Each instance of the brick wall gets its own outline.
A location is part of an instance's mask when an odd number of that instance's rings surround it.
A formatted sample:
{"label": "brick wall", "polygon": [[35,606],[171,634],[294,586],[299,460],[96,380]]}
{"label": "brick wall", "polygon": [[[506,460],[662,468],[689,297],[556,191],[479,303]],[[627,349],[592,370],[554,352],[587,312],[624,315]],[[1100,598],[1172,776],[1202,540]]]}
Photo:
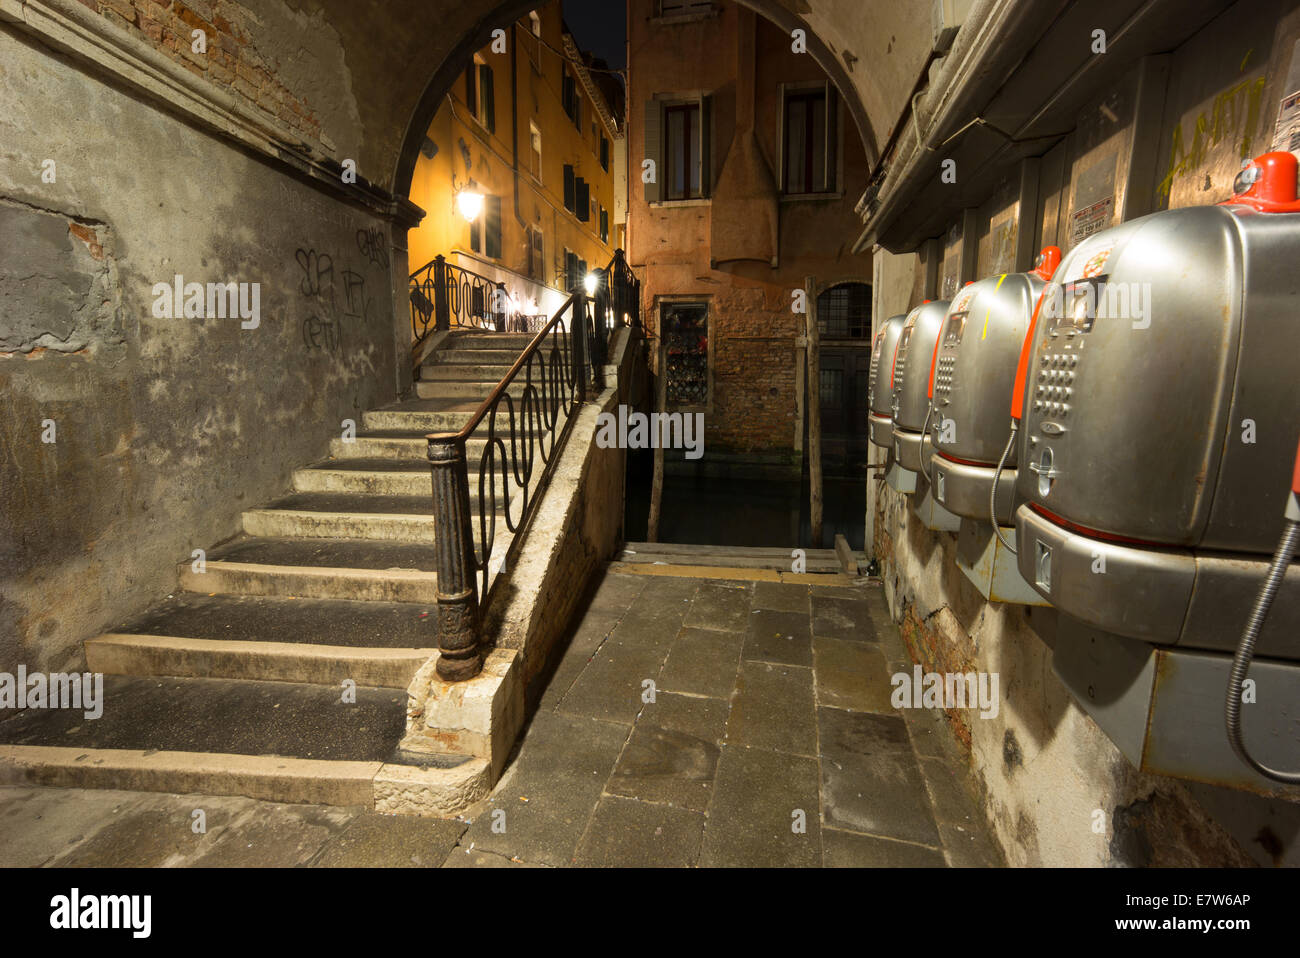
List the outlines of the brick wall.
{"label": "brick wall", "polygon": [[[252,15],[243,5],[227,0],[79,0],[82,4],[114,24],[151,44],[170,59],[264,112],[285,128],[314,140],[320,138],[320,123],[307,102],[284,85],[276,75],[272,64],[260,53],[255,42]],[[194,52],[194,30],[204,31],[207,52]]]}
{"label": "brick wall", "polygon": [[[792,453],[799,417],[798,370],[803,359],[795,343],[803,329],[804,317],[791,312],[790,289],[768,284],[745,286],[727,284],[735,279],[730,274],[714,272],[715,279],[698,296],[709,303],[711,408],[705,415],[705,453]],[[657,338],[658,308],[653,305],[657,295],[685,293],[679,276],[666,281],[665,270],[649,270],[643,288],[646,329]]]}

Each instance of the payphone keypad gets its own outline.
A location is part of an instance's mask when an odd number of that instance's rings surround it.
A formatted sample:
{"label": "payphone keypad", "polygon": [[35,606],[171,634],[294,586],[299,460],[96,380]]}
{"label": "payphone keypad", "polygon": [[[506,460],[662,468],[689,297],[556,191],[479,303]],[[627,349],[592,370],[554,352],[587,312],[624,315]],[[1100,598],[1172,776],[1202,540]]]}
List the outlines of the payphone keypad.
{"label": "payphone keypad", "polygon": [[1046,353],[1040,356],[1040,364],[1034,396],[1033,411],[1063,418],[1069,414],[1074,396],[1074,383],[1079,355],[1074,352]]}

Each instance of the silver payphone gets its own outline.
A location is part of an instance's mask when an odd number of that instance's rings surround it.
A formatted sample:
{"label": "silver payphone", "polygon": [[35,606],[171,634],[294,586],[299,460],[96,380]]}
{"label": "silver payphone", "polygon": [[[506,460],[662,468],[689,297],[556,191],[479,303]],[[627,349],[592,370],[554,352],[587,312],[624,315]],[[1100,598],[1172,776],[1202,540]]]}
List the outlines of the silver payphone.
{"label": "silver payphone", "polygon": [[[930,477],[935,499],[956,515],[989,522],[994,477],[1010,431],[1005,405],[1014,385],[1017,362],[1038,296],[1060,261],[1060,250],[1052,246],[1043,250],[1033,272],[998,275],[982,279],[962,289],[953,301],[940,336],[933,363]],[[997,521],[1007,526],[1012,522],[1012,496],[1015,480],[1014,457],[1004,464],[998,483]]]}
{"label": "silver payphone", "polygon": [[[1300,429],[1300,338],[1294,317],[1300,305],[1293,264],[1300,256],[1300,217],[1262,212],[1243,204],[1168,210],[1131,221],[1086,239],[1068,255],[1044,293],[1018,386],[1023,424],[1019,441],[1017,536],[1021,573],[1062,612],[1119,635],[1209,649],[1230,649],[1268,561],[1285,478]],[[1297,568],[1280,595],[1260,644],[1261,654],[1300,659],[1300,572]]]}
{"label": "silver payphone", "polygon": [[[1090,236],[1071,251],[1043,293],[1017,371],[1011,411],[1020,417],[1015,519],[1019,569],[1026,581],[1061,612],[1052,665],[1082,706],[1139,769],[1261,791],[1278,787],[1258,767],[1295,767],[1300,759],[1300,724],[1293,707],[1300,694],[1300,565],[1288,555],[1270,564],[1278,514],[1284,512],[1300,429],[1300,291],[1293,266],[1300,256],[1296,158],[1273,152],[1246,164],[1226,204],[1162,211]],[[1258,695],[1246,709],[1245,736],[1258,764],[1245,763],[1219,708],[1225,686],[1239,695],[1241,675],[1257,654],[1249,673]],[[1269,582],[1267,618],[1251,610],[1261,583]],[[1232,656],[1248,620],[1248,654]]]}
{"label": "silver payphone", "polygon": [[891,381],[892,442],[895,460],[902,469],[914,474],[921,470],[923,452],[928,445],[925,429],[929,404],[928,389],[930,368],[939,330],[947,314],[949,301],[927,301],[910,311],[903,325],[894,352]]}
{"label": "silver payphone", "polygon": [[877,333],[873,344],[869,368],[868,404],[869,408],[869,438],[871,443],[883,448],[892,448],[892,393],[890,387],[890,375],[894,350],[906,319],[906,313],[888,318]]}

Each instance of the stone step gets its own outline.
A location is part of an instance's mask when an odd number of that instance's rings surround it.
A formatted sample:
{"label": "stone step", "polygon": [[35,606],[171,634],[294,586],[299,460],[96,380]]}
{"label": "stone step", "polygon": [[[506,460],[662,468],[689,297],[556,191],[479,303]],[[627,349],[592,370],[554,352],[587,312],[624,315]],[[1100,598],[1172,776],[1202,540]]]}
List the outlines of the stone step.
{"label": "stone step", "polygon": [[329,685],[196,678],[105,675],[101,717],[89,720],[81,709],[23,709],[0,723],[0,742],[7,745],[58,746],[87,749],[132,749],[270,756],[328,761],[385,762],[394,754],[405,729],[406,696],[403,690],[357,686],[354,704],[343,703],[340,689]]}
{"label": "stone step", "polygon": [[431,468],[427,459],[371,458],[346,458],[337,460],[326,460],[295,471],[293,477],[293,487],[296,492],[309,493],[351,493],[391,497],[424,496],[431,498],[432,492]]}
{"label": "stone step", "polygon": [[[331,441],[330,456],[336,460],[385,458],[422,461],[426,470],[428,469],[426,431],[405,432],[398,430],[368,431],[359,435],[351,442],[335,439]],[[467,455],[476,462],[487,442],[483,437],[471,437],[466,444]]]}
{"label": "stone step", "polygon": [[436,647],[436,609],[432,602],[387,602],[341,599],[322,599],[178,592],[156,603],[115,630],[118,634],[180,636],[199,639],[310,644],[355,648],[420,649]]}
{"label": "stone step", "polygon": [[[509,371],[513,362],[501,364],[467,363],[427,365],[421,368],[420,382],[446,382],[467,381],[499,383]],[[519,372],[520,379],[526,375],[526,368]],[[538,375],[534,366],[534,376]]]}
{"label": "stone step", "polygon": [[[499,380],[489,380],[453,381],[436,380],[431,382],[421,381],[415,384],[416,395],[423,399],[453,399],[465,401],[473,399],[481,403],[499,386]],[[517,399],[523,396],[526,388],[525,382],[520,378],[506,386],[506,392]],[[540,386],[534,385],[540,392]]]}
{"label": "stone step", "polygon": [[[348,599],[367,601],[432,602],[436,597],[436,572],[407,569],[361,569],[342,566],[316,566],[208,560],[202,573],[195,571],[193,562],[182,563],[179,570],[181,588],[187,591],[207,594],[305,598]],[[363,545],[380,544],[362,540],[351,540]],[[301,539],[292,541],[350,541]]]}
{"label": "stone step", "polygon": [[362,416],[361,428],[363,432],[386,431],[400,431],[423,434],[434,432],[457,432],[469,421],[481,402],[461,397],[453,400],[440,399],[436,400],[418,399],[366,411]]}
{"label": "stone step", "polygon": [[[641,543],[627,542],[621,552],[615,554],[614,561],[629,564],[651,564],[684,565],[770,570],[791,573],[794,560],[793,549],[707,546],[661,543]],[[804,571],[814,574],[842,572],[842,566],[835,551],[826,549],[806,549]]]}
{"label": "stone step", "polygon": [[[452,332],[445,341],[443,348],[447,350],[466,350],[473,349],[512,350],[516,357],[535,339],[536,333],[503,333],[474,331]],[[547,338],[546,343],[554,341],[567,346],[568,334],[550,333]]]}
{"label": "stone step", "polygon": [[88,719],[84,709],[25,709],[0,722],[0,782],[35,786],[99,788],[244,796],[267,801],[362,806],[386,813],[452,815],[488,794],[492,769],[486,760],[460,755],[430,755],[417,767],[392,761],[405,728],[406,691],[357,685],[354,703],[344,703],[339,686],[221,679],[105,675],[101,717]]}
{"label": "stone step", "polygon": [[508,370],[522,352],[522,349],[493,348],[480,347],[467,349],[453,348],[438,349],[426,359],[422,369],[428,369],[443,365],[468,364],[488,364]]}
{"label": "stone step", "polygon": [[[247,536],[285,538],[320,539],[345,539],[433,545],[435,532],[431,496],[368,496],[331,493],[296,493],[260,508],[243,512],[243,531]],[[481,542],[477,510],[477,480],[471,482],[470,506],[474,541],[478,546]],[[498,496],[496,528],[497,549],[510,540],[503,516],[503,504]],[[518,515],[517,498],[512,500],[513,514]]]}
{"label": "stone step", "polygon": [[[157,675],[297,682],[338,686],[348,679],[360,685],[405,689],[419,667],[432,657],[437,644],[436,600],[416,603],[183,592],[168,597],[114,631],[85,642],[89,669],[112,674]],[[201,585],[212,578],[219,563],[209,563],[209,571],[189,580]]]}

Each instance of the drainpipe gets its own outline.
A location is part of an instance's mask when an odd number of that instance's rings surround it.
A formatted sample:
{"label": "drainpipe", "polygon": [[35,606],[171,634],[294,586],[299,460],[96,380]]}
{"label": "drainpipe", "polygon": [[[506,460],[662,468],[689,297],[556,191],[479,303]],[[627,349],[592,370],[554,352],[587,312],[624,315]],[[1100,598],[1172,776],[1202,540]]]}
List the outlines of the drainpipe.
{"label": "drainpipe", "polygon": [[526,225],[520,213],[520,173],[518,157],[518,115],[518,59],[518,21],[511,24],[510,65],[512,105],[512,152],[514,211],[518,225]]}
{"label": "drainpipe", "polygon": [[[899,155],[906,159],[891,163],[875,196],[884,197],[874,212],[865,212],[866,194],[858,207],[866,226],[851,250],[856,254],[875,243],[882,224],[903,212],[903,207],[921,177],[928,174],[927,154],[935,152],[946,140],[936,143],[938,133],[953,126],[960,119],[975,116],[974,105],[996,89],[1007,69],[1023,57],[1023,52],[1005,39],[1036,12],[1022,0],[975,0],[929,94],[921,90],[912,97],[911,121],[899,140]],[[916,101],[925,95],[929,116],[923,117]],[[969,125],[980,121],[977,116]]]}

